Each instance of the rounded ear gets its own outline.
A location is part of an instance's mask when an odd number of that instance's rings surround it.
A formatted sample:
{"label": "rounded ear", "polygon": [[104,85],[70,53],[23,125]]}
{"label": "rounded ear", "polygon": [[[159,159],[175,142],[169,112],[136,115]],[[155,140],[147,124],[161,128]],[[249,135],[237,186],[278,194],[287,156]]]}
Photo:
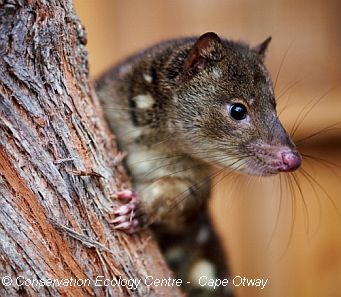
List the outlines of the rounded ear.
{"label": "rounded ear", "polygon": [[188,75],[188,74],[192,75],[204,69],[209,61],[219,60],[220,56],[220,50],[222,46],[221,40],[217,34],[212,32],[208,32],[200,36],[189,53],[185,62],[184,67],[185,74]]}
{"label": "rounded ear", "polygon": [[252,51],[256,52],[258,54],[263,58],[261,59],[264,59],[266,51],[270,42],[272,38],[271,36],[270,36],[261,43],[258,45],[252,48]]}

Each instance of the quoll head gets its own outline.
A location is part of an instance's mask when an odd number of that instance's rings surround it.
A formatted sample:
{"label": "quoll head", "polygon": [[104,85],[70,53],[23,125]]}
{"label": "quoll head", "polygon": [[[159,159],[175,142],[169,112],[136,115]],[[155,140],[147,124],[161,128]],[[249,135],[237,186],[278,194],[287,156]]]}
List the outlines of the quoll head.
{"label": "quoll head", "polygon": [[186,55],[181,76],[174,91],[174,110],[173,121],[186,148],[195,156],[214,164],[250,174],[259,175],[268,175],[296,170],[301,165],[301,156],[279,120],[276,110],[276,105],[272,83],[269,75],[263,63],[266,50],[271,38],[252,48],[244,44],[220,39],[215,33],[210,32],[201,36]]}

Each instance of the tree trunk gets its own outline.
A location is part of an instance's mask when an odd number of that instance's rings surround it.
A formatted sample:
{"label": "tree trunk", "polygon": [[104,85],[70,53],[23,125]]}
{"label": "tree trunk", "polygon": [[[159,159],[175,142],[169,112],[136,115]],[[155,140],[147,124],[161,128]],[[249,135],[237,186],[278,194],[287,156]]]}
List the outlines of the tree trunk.
{"label": "tree trunk", "polygon": [[[121,164],[122,155],[117,151],[115,141],[103,119],[102,112],[88,77],[87,55],[85,50],[86,34],[73,10],[71,0],[0,0],[0,200],[0,296],[11,296],[182,296],[177,286],[148,286],[152,279],[144,280],[148,275],[154,278],[167,278],[171,276],[149,230],[133,236],[113,231],[110,221],[113,217],[112,210],[117,203],[114,198],[116,190],[131,186]],[[142,279],[136,289],[129,289],[122,280]],[[112,286],[105,286],[103,279],[113,280]]]}

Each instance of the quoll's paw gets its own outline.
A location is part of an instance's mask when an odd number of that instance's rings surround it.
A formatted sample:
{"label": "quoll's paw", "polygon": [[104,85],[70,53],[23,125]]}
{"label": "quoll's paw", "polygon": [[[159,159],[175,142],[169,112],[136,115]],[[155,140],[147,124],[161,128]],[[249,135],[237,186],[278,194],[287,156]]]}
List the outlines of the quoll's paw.
{"label": "quoll's paw", "polygon": [[117,193],[117,198],[125,203],[116,209],[114,213],[116,217],[110,222],[114,224],[114,228],[124,231],[129,234],[134,233],[138,231],[142,228],[141,221],[141,213],[138,206],[139,204],[139,200],[136,194],[130,190],[126,189]]}

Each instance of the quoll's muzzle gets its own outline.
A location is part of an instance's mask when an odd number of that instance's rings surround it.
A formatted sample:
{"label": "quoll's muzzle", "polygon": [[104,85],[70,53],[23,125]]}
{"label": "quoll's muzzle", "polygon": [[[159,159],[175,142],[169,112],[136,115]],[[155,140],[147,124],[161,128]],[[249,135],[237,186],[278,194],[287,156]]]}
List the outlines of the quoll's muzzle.
{"label": "quoll's muzzle", "polygon": [[299,168],[301,164],[302,158],[299,152],[295,150],[287,149],[289,150],[280,150],[278,154],[280,159],[281,159],[281,163],[277,169],[281,172],[289,172],[294,171]]}

